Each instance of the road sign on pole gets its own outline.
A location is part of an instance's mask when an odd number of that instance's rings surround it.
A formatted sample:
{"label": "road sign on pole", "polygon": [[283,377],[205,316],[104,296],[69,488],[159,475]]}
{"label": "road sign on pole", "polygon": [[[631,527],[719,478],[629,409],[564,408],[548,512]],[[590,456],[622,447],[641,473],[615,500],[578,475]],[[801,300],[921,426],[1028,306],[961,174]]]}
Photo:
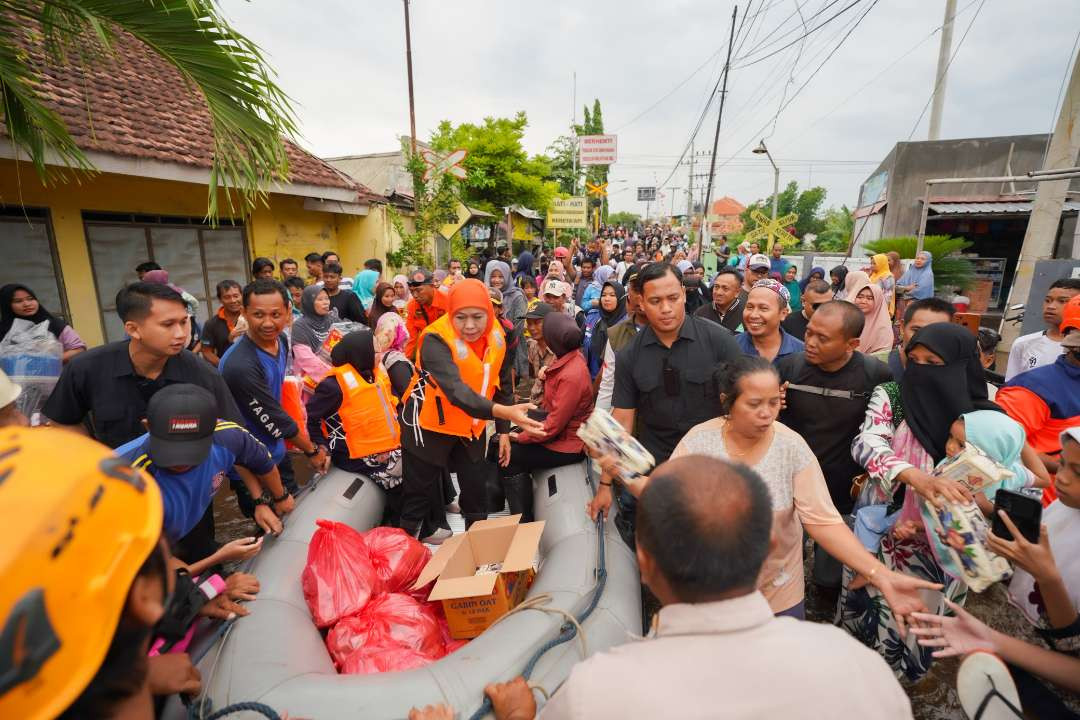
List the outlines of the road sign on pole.
{"label": "road sign on pole", "polygon": [[556,199],[552,201],[552,206],[547,215],[547,227],[554,229],[572,229],[577,228],[588,229],[587,202],[584,197],[572,197],[564,199]]}
{"label": "road sign on pole", "polygon": [[651,202],[656,200],[656,187],[637,187],[637,201]]}
{"label": "road sign on pole", "polygon": [[608,195],[606,189],[608,185],[607,182],[596,184],[586,182],[587,193],[599,197],[603,197]]}
{"label": "road sign on pole", "polygon": [[614,164],[617,159],[617,135],[591,135],[589,136],[579,136],[578,142],[580,162],[581,166],[596,165],[607,165]]}
{"label": "road sign on pole", "polygon": [[426,181],[443,174],[448,173],[459,179],[465,179],[467,172],[461,164],[467,155],[467,150],[459,149],[445,156],[441,156],[430,150],[422,150],[421,155],[426,167],[422,178]]}
{"label": "road sign on pole", "polygon": [[795,212],[774,219],[757,210],[753,210],[750,217],[759,225],[744,235],[743,241],[748,243],[767,238],[766,252],[770,251],[775,241],[786,247],[798,244],[798,238],[787,231],[787,227],[793,225],[799,217]]}

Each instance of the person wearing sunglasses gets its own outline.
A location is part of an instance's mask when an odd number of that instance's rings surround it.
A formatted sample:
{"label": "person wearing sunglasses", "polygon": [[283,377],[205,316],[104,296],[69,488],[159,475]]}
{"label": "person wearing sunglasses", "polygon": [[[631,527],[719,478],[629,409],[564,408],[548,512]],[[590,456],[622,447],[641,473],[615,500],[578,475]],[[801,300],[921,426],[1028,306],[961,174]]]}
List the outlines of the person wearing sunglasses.
{"label": "person wearing sunglasses", "polygon": [[792,312],[781,322],[781,326],[785,332],[799,340],[804,340],[808,324],[817,308],[827,302],[832,300],[833,291],[830,285],[822,279],[813,279],[808,282],[802,291],[802,309],[798,312]]}

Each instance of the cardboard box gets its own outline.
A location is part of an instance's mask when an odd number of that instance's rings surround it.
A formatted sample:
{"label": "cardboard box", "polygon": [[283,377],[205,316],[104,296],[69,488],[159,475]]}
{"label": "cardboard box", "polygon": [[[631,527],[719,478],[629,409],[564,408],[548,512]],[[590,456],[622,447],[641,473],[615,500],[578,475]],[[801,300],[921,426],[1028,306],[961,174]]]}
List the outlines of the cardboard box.
{"label": "cardboard box", "polygon": [[[543,521],[521,524],[519,514],[510,517],[490,519],[474,523],[466,533],[453,536],[442,544],[426,565],[412,589],[419,589],[436,580],[428,600],[440,601],[446,615],[451,635],[454,639],[469,639],[479,635],[496,620],[522,602],[535,574],[534,562],[544,525]],[[501,571],[476,575],[478,567],[501,562]]]}

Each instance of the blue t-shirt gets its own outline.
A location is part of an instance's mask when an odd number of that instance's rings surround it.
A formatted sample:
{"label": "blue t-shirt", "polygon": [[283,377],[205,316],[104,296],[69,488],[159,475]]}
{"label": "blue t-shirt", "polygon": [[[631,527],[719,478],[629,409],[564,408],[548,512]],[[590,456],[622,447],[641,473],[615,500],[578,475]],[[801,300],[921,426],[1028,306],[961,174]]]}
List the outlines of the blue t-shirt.
{"label": "blue t-shirt", "polygon": [[[804,350],[804,343],[785,331],[781,327],[779,330],[781,334],[781,343],[777,354],[773,361],[773,365],[783,357]],[[758,356],[759,354],[748,332],[743,332],[736,335],[735,339],[740,348],[745,355],[754,356]]]}
{"label": "blue t-shirt", "polygon": [[245,335],[232,345],[220,359],[219,369],[237,404],[249,431],[268,448],[276,464],[285,458],[284,439],[296,435],[299,429],[296,423],[281,407],[281,394],[287,366],[288,342],[283,335],[279,340],[277,357],[261,349]]}
{"label": "blue t-shirt", "polygon": [[234,423],[221,420],[216,426],[209,456],[203,463],[182,473],[174,473],[153,463],[149,455],[149,434],[145,434],[117,448],[116,454],[131,462],[134,467],[145,470],[155,478],[161,490],[164,512],[163,530],[171,543],[180,540],[199,522],[230,469],[237,463],[258,475],[269,473],[275,465],[267,448],[247,431]]}

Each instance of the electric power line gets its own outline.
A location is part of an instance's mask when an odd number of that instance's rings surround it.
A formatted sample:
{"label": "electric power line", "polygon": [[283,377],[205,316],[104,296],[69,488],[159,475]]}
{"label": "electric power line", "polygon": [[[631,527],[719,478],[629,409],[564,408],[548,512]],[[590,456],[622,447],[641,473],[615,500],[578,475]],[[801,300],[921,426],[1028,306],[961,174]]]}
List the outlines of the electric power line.
{"label": "electric power line", "polygon": [[[811,34],[822,28],[857,5],[862,0],[855,0],[824,21],[780,48],[772,52],[757,58],[750,60],[749,57],[743,59],[749,61],[741,65],[736,66],[735,69],[743,69],[759,63],[783,51],[804,39]],[[832,0],[819,14],[829,7],[840,0]],[[768,46],[762,46],[759,50]]]}

